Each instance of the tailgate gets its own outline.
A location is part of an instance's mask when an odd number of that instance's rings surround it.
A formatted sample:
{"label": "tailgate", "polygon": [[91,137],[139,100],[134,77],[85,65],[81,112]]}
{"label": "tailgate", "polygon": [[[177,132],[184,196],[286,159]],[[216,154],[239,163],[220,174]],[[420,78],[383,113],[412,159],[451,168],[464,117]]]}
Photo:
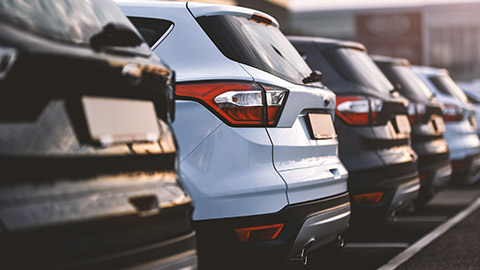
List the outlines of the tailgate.
{"label": "tailgate", "polygon": [[287,184],[287,196],[291,204],[323,198],[346,192],[346,186],[347,172],[338,158],[338,144],[333,126],[333,113],[335,98],[331,91],[317,88],[298,86],[293,86],[288,88],[290,92],[279,122],[279,126],[274,128],[266,128],[273,143],[274,166]]}

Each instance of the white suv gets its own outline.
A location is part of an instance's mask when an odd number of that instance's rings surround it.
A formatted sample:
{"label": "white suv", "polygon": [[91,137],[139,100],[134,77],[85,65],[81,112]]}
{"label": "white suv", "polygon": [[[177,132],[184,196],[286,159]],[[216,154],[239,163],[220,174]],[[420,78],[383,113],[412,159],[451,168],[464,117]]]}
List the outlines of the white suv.
{"label": "white suv", "polygon": [[320,74],[312,71],[278,28],[276,20],[268,15],[254,10],[238,7],[179,2],[118,2],[122,9],[157,53],[177,72],[176,103],[176,119],[173,124],[180,148],[179,161],[180,175],[195,204],[193,218],[198,237],[199,258],[201,267],[224,260],[235,260],[237,267],[245,262],[266,263],[283,258],[296,258],[305,260],[305,252],[336,240],[348,226],[350,207],[346,181],[348,174],[338,157],[337,141],[333,123],[335,104],[335,95],[318,82]]}

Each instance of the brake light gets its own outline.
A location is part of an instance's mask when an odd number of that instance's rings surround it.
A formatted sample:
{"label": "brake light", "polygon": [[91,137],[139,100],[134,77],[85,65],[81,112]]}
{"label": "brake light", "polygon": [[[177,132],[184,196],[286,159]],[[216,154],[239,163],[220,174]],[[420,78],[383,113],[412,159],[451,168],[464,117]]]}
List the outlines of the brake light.
{"label": "brake light", "polygon": [[280,117],[281,111],[285,102],[288,90],[269,86],[264,86],[254,83],[224,82],[213,82],[210,83],[178,84],[176,88],[176,97],[180,99],[192,99],[201,102],[220,117],[228,124],[234,126],[274,126]]}
{"label": "brake light", "polygon": [[251,18],[251,20],[256,21],[256,22],[268,25],[270,25],[272,24],[272,20],[266,16],[263,15],[259,13],[254,13]]}
{"label": "brake light", "polygon": [[448,104],[444,104],[443,107],[443,118],[445,122],[457,122],[462,120],[463,118],[463,113],[462,109],[454,105]]}
{"label": "brake light", "polygon": [[237,236],[241,242],[258,242],[276,239],[279,234],[285,225],[282,223],[278,224],[262,226],[243,228],[235,229]]}
{"label": "brake light", "polygon": [[426,111],[426,106],[423,104],[410,103],[408,106],[408,118],[410,123],[412,124],[416,123],[420,123]]}
{"label": "brake light", "polygon": [[337,96],[336,113],[337,115],[349,124],[354,125],[359,125],[376,124],[375,120],[377,115],[381,110],[383,106],[383,102],[381,100],[377,99],[358,96]]}

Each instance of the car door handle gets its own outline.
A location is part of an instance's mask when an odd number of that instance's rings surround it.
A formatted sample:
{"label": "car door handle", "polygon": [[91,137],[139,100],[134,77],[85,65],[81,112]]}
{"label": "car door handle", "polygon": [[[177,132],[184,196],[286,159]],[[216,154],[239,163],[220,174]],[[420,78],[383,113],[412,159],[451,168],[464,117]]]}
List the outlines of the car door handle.
{"label": "car door handle", "polygon": [[339,179],[341,177],[340,172],[337,168],[333,168],[328,170],[331,172],[334,177],[334,179]]}

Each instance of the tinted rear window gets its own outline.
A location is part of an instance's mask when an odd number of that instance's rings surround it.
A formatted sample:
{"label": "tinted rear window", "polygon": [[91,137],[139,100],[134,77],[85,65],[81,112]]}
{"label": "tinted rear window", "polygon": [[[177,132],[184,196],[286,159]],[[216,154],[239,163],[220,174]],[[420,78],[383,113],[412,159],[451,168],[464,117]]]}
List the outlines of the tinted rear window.
{"label": "tinted rear window", "polygon": [[235,61],[257,68],[275,75],[293,83],[303,84],[302,79],[308,76],[312,71],[295,49],[279,29],[273,26],[242,17],[226,15],[202,17],[197,18],[198,22],[220,51],[227,57]]}
{"label": "tinted rear window", "polygon": [[173,23],[169,21],[160,19],[153,19],[145,18],[129,17],[130,20],[141,34],[149,46],[151,47],[161,38],[166,34],[173,25]]}
{"label": "tinted rear window", "polygon": [[114,2],[110,0],[32,0],[28,1],[10,0],[2,0],[0,3],[0,20],[9,22],[17,26],[40,35],[59,40],[77,44],[88,44],[91,37],[100,32],[108,23],[113,23],[125,25],[132,29],[136,32],[133,26]]}
{"label": "tinted rear window", "polygon": [[336,48],[326,51],[325,56],[334,69],[346,80],[372,88],[380,92],[388,94],[394,88],[385,76],[376,65],[370,57],[363,51],[350,48]]}
{"label": "tinted rear window", "polygon": [[397,88],[401,94],[410,99],[420,101],[428,101],[432,98],[432,94],[427,85],[416,75],[412,69],[408,66],[394,65],[384,69],[384,73]]}
{"label": "tinted rear window", "polygon": [[453,96],[454,97],[465,103],[468,103],[468,99],[464,92],[458,86],[450,77],[451,76],[431,76],[433,77],[429,77],[430,81],[434,84],[439,91],[447,95]]}

